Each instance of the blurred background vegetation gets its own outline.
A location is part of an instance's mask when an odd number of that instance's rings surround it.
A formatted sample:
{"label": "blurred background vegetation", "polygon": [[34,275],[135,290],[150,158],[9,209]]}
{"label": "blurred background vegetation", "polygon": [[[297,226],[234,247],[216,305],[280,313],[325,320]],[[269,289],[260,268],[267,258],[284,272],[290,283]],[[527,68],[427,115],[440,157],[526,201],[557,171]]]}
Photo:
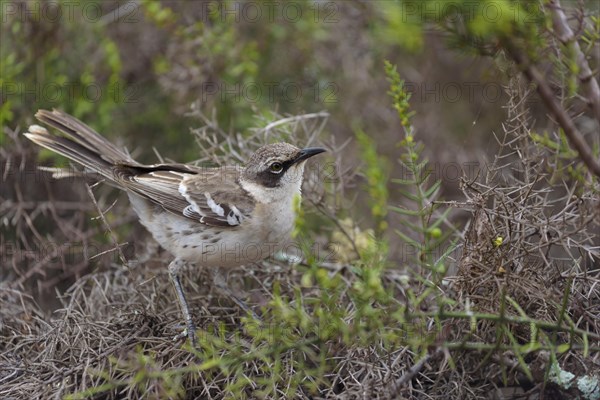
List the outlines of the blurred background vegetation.
{"label": "blurred background vegetation", "polygon": [[[82,119],[114,140],[121,140],[132,150],[153,144],[169,157],[188,161],[197,158],[196,149],[188,144],[186,133],[195,122],[183,117],[194,101],[208,114],[216,110],[218,123],[226,130],[243,132],[254,124],[256,114],[294,114],[327,110],[331,115],[328,130],[342,142],[361,128],[372,136],[380,154],[392,160],[398,155],[395,146],[403,134],[397,129],[396,114],[389,106],[383,60],[395,63],[413,95],[411,103],[419,117],[415,122],[433,160],[442,164],[468,162],[493,153],[493,131],[498,131],[505,115],[503,86],[507,79],[491,58],[474,57],[466,46],[448,42],[442,31],[421,29],[423,12],[435,19],[446,10],[445,2],[414,2],[410,3],[345,1],[335,2],[298,1],[289,4],[264,2],[142,1],[120,2],[83,0],[69,9],[60,3],[4,1],[1,51],[2,101],[0,123],[4,126],[27,126],[38,108],[58,107]],[[506,2],[489,9],[491,23],[500,23],[493,12],[518,13],[516,3]],[[141,158],[152,156],[146,150]]]}

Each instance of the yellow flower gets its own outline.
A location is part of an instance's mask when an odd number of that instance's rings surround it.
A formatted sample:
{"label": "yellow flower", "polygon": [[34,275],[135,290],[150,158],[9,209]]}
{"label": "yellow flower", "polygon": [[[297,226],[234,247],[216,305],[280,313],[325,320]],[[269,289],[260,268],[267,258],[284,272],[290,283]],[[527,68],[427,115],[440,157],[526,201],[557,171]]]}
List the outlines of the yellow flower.
{"label": "yellow flower", "polygon": [[494,239],[493,238],[493,243],[495,247],[499,247],[503,242],[503,238],[500,236],[499,236]]}

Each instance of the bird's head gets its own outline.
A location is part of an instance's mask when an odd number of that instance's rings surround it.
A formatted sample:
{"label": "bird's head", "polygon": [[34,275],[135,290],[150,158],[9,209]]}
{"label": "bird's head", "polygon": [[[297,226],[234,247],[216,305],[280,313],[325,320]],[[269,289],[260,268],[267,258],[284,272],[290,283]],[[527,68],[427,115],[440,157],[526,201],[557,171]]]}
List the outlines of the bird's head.
{"label": "bird's head", "polygon": [[276,143],[266,145],[260,148],[253,154],[242,172],[241,181],[242,186],[253,195],[257,200],[267,202],[278,201],[299,192],[301,186],[305,162],[311,157],[326,151],[324,148],[314,147],[302,149],[287,143]]}

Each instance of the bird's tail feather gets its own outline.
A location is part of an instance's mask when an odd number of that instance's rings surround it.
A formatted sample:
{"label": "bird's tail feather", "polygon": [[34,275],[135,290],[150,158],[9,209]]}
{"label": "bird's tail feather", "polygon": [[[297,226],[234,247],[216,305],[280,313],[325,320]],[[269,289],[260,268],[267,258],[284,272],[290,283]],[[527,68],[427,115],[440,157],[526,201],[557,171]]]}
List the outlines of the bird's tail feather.
{"label": "bird's tail feather", "polygon": [[36,114],[37,119],[57,129],[66,135],[66,137],[51,134],[43,127],[36,125],[31,126],[25,136],[37,144],[58,153],[111,180],[115,180],[112,167],[118,164],[138,165],[129,155],[122,151],[87,125],[73,117],[57,110],[49,111],[40,109]]}

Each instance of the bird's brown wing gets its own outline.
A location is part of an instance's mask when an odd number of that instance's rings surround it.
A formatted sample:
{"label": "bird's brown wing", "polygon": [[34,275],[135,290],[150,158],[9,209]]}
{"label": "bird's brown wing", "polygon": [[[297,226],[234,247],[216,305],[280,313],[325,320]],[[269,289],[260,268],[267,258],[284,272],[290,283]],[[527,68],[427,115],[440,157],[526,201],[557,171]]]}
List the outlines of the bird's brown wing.
{"label": "bird's brown wing", "polygon": [[137,167],[135,173],[125,168],[119,172],[121,182],[124,187],[148,199],[169,211],[208,225],[224,227],[234,227],[239,225],[250,216],[254,208],[254,201],[240,186],[237,180],[241,170],[235,167],[229,167],[205,169],[201,168],[174,166],[171,170],[167,164],[147,168],[145,172]]}

